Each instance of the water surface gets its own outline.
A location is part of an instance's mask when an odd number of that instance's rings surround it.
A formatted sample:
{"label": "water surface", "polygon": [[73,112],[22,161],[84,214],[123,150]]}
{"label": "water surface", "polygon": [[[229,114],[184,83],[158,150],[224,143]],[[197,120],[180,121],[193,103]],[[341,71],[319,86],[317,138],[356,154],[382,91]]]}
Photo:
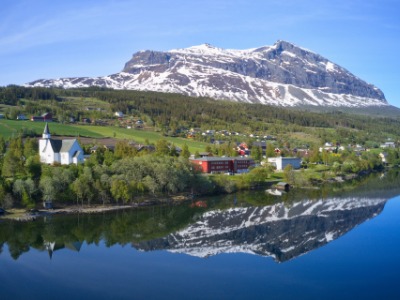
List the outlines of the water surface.
{"label": "water surface", "polygon": [[398,279],[400,275],[400,187],[397,174],[389,174],[382,178],[370,178],[350,186],[331,186],[327,189],[306,191],[292,191],[283,197],[270,196],[261,191],[203,199],[177,206],[159,207],[93,215],[59,216],[28,223],[0,222],[0,278],[2,299],[72,299],[295,299],[399,299]]}

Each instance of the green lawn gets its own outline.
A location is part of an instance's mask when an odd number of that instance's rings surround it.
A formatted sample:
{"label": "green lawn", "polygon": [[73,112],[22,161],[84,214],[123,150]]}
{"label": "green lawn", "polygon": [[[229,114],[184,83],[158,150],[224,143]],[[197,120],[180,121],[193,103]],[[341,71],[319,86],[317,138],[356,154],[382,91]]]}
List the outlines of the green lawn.
{"label": "green lawn", "polygon": [[116,127],[95,126],[89,125],[80,125],[74,127],[85,129],[100,135],[104,137],[114,137],[118,139],[124,139],[133,140],[137,142],[143,143],[147,139],[150,143],[154,143],[161,138],[163,138],[177,146],[182,147],[186,142],[191,152],[199,151],[200,152],[205,150],[207,143],[194,141],[189,139],[176,137],[164,137],[159,133],[152,131],[132,129],[128,129]]}

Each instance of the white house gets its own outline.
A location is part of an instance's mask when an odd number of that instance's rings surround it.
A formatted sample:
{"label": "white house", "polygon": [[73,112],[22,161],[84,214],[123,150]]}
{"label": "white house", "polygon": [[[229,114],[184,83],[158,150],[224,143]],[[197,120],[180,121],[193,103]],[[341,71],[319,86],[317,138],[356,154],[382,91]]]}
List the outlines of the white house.
{"label": "white house", "polygon": [[395,148],[396,146],[395,142],[385,142],[385,143],[380,145],[381,148]]}
{"label": "white house", "polygon": [[281,157],[276,157],[268,158],[268,162],[276,167],[277,170],[283,170],[286,166],[290,164],[295,169],[299,169],[301,166],[301,158],[293,157],[283,157],[279,156]]}
{"label": "white house", "polygon": [[82,163],[84,160],[84,153],[77,140],[76,139],[62,140],[57,140],[51,139],[50,130],[49,132],[48,123],[46,123],[42,137],[39,141],[39,148],[40,162],[50,164],[59,163],[65,165]]}

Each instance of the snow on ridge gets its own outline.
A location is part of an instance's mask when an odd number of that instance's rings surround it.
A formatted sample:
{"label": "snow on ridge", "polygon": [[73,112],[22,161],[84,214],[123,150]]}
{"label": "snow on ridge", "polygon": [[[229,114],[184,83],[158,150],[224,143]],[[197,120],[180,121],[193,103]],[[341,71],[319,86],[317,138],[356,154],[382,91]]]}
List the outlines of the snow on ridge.
{"label": "snow on ridge", "polygon": [[[196,77],[202,76],[206,80],[206,75],[190,70],[185,70],[181,68],[179,73],[187,76],[191,75],[190,82],[187,86],[181,86],[175,83],[169,78],[168,73],[156,73],[152,71],[144,71],[150,74],[149,78],[143,81],[138,80],[141,74],[132,74],[123,72],[108,76],[92,78],[77,79],[65,78],[53,80],[47,80],[37,81],[24,86],[43,87],[61,87],[66,88],[89,87],[95,85],[103,85],[109,88],[148,91],[156,91],[170,93],[182,93],[190,96],[201,97],[206,96],[218,99],[233,99],[244,102],[253,103],[252,97],[248,94],[247,90],[225,91],[215,87],[207,85],[207,80],[202,83]],[[354,107],[381,106],[387,106],[390,105],[377,99],[345,94],[335,94],[324,91],[324,88],[314,89],[310,89],[300,88],[290,84],[284,84],[272,82],[243,75],[226,70],[219,70],[216,73],[212,67],[201,66],[203,70],[207,70],[208,74],[214,74],[217,76],[226,76],[230,78],[237,78],[244,82],[246,87],[250,89],[257,94],[259,103],[280,106],[286,106],[309,105],[316,106],[320,105]],[[290,89],[300,91],[309,96],[306,98],[300,98],[291,94]],[[284,91],[283,95],[277,96],[272,96],[271,91],[280,87]],[[122,82],[112,78],[112,76],[125,79]],[[91,80],[86,84],[83,82]]]}
{"label": "snow on ridge", "polygon": [[[332,198],[324,200],[311,200],[294,203],[292,207],[288,207],[283,203],[279,203],[271,206],[257,207],[232,208],[225,210],[217,210],[204,213],[201,219],[190,226],[176,233],[177,236],[185,237],[187,241],[192,240],[195,233],[199,234],[216,236],[236,230],[266,223],[297,218],[306,216],[315,215],[322,217],[326,217],[328,212],[351,210],[364,207],[368,207],[378,205],[387,201],[387,199],[381,198],[376,199],[351,197],[346,199],[336,198]],[[244,219],[241,224],[230,225],[230,220],[239,216]],[[212,222],[218,217],[218,222]]]}
{"label": "snow on ridge", "polygon": [[[230,232],[243,229],[251,226],[258,226],[264,223],[263,215],[267,214],[276,215],[267,221],[290,219],[308,215],[317,215],[322,218],[328,217],[323,214],[329,211],[351,210],[357,208],[379,205],[387,200],[385,199],[351,198],[344,199],[336,198],[314,201],[310,200],[296,203],[291,207],[287,208],[282,204],[278,204],[266,207],[256,207],[234,208],[226,210],[217,210],[204,213],[202,219],[188,228],[177,233],[170,235],[171,239],[176,243],[175,247],[167,250],[172,253],[181,253],[196,257],[203,258],[224,253],[243,253],[271,257],[276,261],[287,260],[310,251],[310,245],[322,245],[330,242],[334,240],[344,233],[340,229],[336,230],[332,228],[325,232],[320,232],[313,230],[302,233],[303,239],[292,241],[285,235],[286,239],[282,240],[279,236],[272,236],[270,241],[256,239],[250,243],[236,243],[225,235]],[[274,243],[278,242],[279,248],[276,253],[269,252],[265,244]],[[225,226],[232,223],[231,219],[243,218],[245,218],[239,226]],[[292,210],[300,211],[300,213],[290,216]],[[217,230],[221,227],[226,227],[226,230]],[[216,225],[210,227],[210,222]],[[282,258],[279,253],[283,254]]]}
{"label": "snow on ridge", "polygon": [[331,72],[337,71],[336,70],[335,65],[331,62],[329,60],[326,64],[326,71]]}
{"label": "snow on ridge", "polygon": [[167,52],[172,53],[193,54],[200,55],[213,56],[217,55],[226,56],[232,56],[237,57],[246,56],[251,54],[258,48],[245,49],[241,50],[237,49],[227,49],[215,47],[209,44],[203,44],[199,45],[186,48],[172,49]]}

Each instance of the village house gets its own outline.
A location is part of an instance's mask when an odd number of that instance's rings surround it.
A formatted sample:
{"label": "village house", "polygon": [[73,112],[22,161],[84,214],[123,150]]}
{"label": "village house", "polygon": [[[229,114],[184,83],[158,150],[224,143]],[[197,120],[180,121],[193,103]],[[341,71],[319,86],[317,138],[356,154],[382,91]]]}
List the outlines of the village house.
{"label": "village house", "polygon": [[387,158],[388,160],[388,154],[389,153],[383,152],[379,154],[379,158],[380,157],[383,164],[387,164],[388,163]]}
{"label": "village house", "polygon": [[286,157],[278,156],[280,157],[276,157],[268,158],[268,163],[276,167],[276,170],[283,170],[286,166],[290,164],[295,169],[299,169],[301,166],[301,158],[293,157]]}
{"label": "village house", "polygon": [[210,152],[200,152],[199,155],[201,157],[211,157],[214,155]]}
{"label": "village house", "polygon": [[243,142],[241,143],[237,146],[236,150],[240,156],[246,156],[250,155],[250,151],[247,144]]}
{"label": "village house", "polygon": [[28,120],[28,119],[24,114],[20,114],[17,116],[17,120]]}
{"label": "village house", "polygon": [[380,148],[396,148],[396,146],[395,142],[385,142],[385,143],[380,145]]}
{"label": "village house", "polygon": [[84,153],[81,147],[76,139],[56,140],[51,138],[51,135],[49,130],[48,123],[46,123],[42,137],[39,141],[39,149],[40,161],[43,163],[50,164],[59,163],[63,165],[83,163],[84,159]]}
{"label": "village house", "polygon": [[237,173],[246,173],[249,171],[249,167],[254,165],[254,160],[250,158],[242,157],[213,157],[207,156],[209,157],[194,158],[190,158],[191,162],[197,170],[206,173],[228,173],[232,174]]}
{"label": "village house", "polygon": [[45,113],[40,116],[33,116],[31,117],[31,121],[38,122],[36,121],[43,122],[52,122],[53,120],[52,114],[50,113]]}

